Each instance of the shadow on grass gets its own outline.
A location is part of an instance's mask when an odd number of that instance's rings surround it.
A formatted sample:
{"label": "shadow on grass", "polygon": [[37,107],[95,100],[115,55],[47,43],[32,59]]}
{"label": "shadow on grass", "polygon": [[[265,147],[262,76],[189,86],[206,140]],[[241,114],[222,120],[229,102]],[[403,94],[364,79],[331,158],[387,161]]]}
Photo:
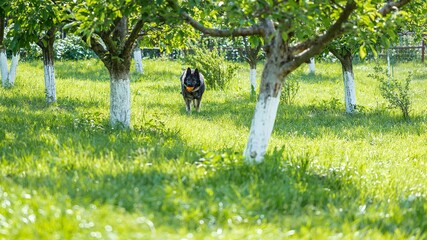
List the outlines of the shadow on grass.
{"label": "shadow on grass", "polygon": [[332,134],[344,139],[354,139],[365,138],[370,133],[420,134],[425,132],[425,116],[412,116],[410,121],[404,120],[402,116],[391,113],[385,110],[364,110],[361,112],[353,114],[348,114],[343,111],[341,107],[337,108],[321,104],[320,105],[298,106],[281,106],[275,122],[275,130],[276,134],[289,134],[303,136],[313,138],[320,137],[324,134]]}
{"label": "shadow on grass", "polygon": [[[404,199],[398,200],[404,219],[417,219],[411,222],[401,221],[400,217],[379,218],[374,214],[360,215],[360,207],[365,205],[368,210],[374,211],[379,208],[386,212],[394,209],[384,200],[371,198],[362,200],[360,190],[353,182],[354,176],[351,169],[310,169],[311,156],[289,156],[283,159],[283,153],[275,152],[266,158],[264,163],[254,165],[244,164],[239,154],[230,150],[223,153],[202,153],[187,146],[180,134],[155,122],[147,122],[132,130],[122,131],[109,128],[104,116],[95,113],[75,115],[72,109],[49,108],[44,112],[27,112],[12,110],[27,99],[16,99],[7,105],[8,110],[2,112],[0,131],[0,154],[7,163],[14,166],[2,177],[26,189],[59,199],[70,199],[72,206],[77,205],[87,208],[92,204],[98,207],[109,205],[130,212],[137,212],[151,217],[156,227],[184,228],[190,231],[209,231],[241,224],[255,226],[266,223],[298,230],[308,226],[307,219],[311,219],[311,224],[320,227],[328,226],[336,232],[340,232],[346,223],[354,223],[357,229],[374,229],[391,234],[397,229],[409,235],[416,229],[426,229],[424,222],[426,200],[418,197],[414,203]],[[285,125],[279,125],[279,129],[288,129],[296,126],[321,134],[320,126],[331,128],[337,133],[354,124],[354,117],[364,128],[368,128],[364,114],[349,116],[315,108],[294,106],[288,110],[293,119],[281,113],[277,120],[287,120]],[[225,114],[229,114],[237,124],[251,120],[247,113],[254,108],[244,104],[245,98],[237,98],[225,103],[211,102],[211,109],[193,116],[214,121]],[[399,122],[393,122],[386,129],[392,131]],[[313,111],[311,118],[297,111],[308,112]],[[385,117],[380,114],[379,121]]]}
{"label": "shadow on grass", "polygon": [[69,112],[74,112],[76,108],[81,107],[90,108],[102,106],[103,103],[99,101],[94,101],[92,98],[91,101],[84,101],[68,97],[63,97],[58,99],[54,104],[50,105],[46,103],[46,98],[39,96],[29,96],[16,94],[12,97],[4,96],[0,96],[0,101],[5,108],[12,109],[17,109],[19,110],[28,109],[32,111],[39,110],[46,110],[54,108],[65,110]]}
{"label": "shadow on grass", "polygon": [[[291,229],[298,231],[307,227],[327,228],[333,232],[341,232],[347,223],[353,224],[355,230],[370,231],[376,229],[384,233],[392,234],[397,230],[410,236],[418,229],[426,230],[424,205],[427,201],[421,197],[414,200],[401,199],[397,201],[402,214],[381,219],[376,212],[379,207],[383,212],[394,211],[396,206],[389,206],[389,200],[385,200],[371,198],[363,199],[358,188],[353,183],[352,169],[329,169],[322,171],[310,169],[310,157],[305,156],[301,157],[284,159],[278,154],[269,156],[264,163],[251,165],[244,163],[231,153],[213,154],[207,153],[197,161],[189,162],[184,159],[172,160],[160,159],[143,162],[137,168],[134,164],[118,169],[109,169],[99,170],[99,162],[83,165],[79,161],[55,162],[50,163],[52,175],[29,174],[23,175],[19,173],[10,174],[4,177],[32,192],[33,190],[62,199],[71,199],[71,204],[87,208],[93,204],[99,208],[105,205],[111,205],[129,212],[137,212],[150,217],[156,228],[188,229],[186,231],[210,231],[220,228],[235,227],[241,224],[245,226],[260,226],[266,223],[276,226],[280,229],[285,225],[284,231]],[[123,159],[118,161],[136,161],[136,159]],[[201,170],[205,171],[203,175],[195,174]],[[414,221],[402,221],[402,217]],[[371,210],[370,214],[360,213]],[[117,163],[110,162],[110,167]]]}
{"label": "shadow on grass", "polygon": [[[421,134],[425,132],[425,127],[426,117],[422,115],[413,115],[409,121],[405,120],[401,115],[390,112],[386,110],[376,109],[363,109],[359,112],[354,114],[348,114],[344,112],[344,106],[334,101],[320,102],[314,105],[285,105],[282,103],[279,107],[275,122],[274,133],[279,135],[288,134],[313,138],[320,137],[326,133],[335,135],[344,139],[350,139],[365,138],[369,132],[376,133],[417,134]],[[256,103],[244,97],[230,98],[222,102],[211,99],[208,101],[202,101],[202,111],[191,115],[205,120],[216,121],[225,118],[232,120],[236,126],[245,126],[249,128],[253,117]],[[186,114],[183,104],[180,110],[180,114]]]}
{"label": "shadow on grass", "polygon": [[[140,211],[159,220],[156,224],[170,224],[171,226],[186,227],[192,230],[205,227],[217,228],[229,224],[230,219],[239,223],[247,222],[256,225],[258,221],[274,221],[278,224],[287,216],[310,215],[317,211],[327,211],[331,204],[337,208],[345,208],[348,204],[358,199],[359,193],[344,172],[333,171],[323,174],[315,173],[308,169],[310,158],[300,158],[296,160],[282,159],[279,155],[268,158],[264,163],[256,165],[245,164],[231,153],[217,154],[207,153],[195,161],[190,161],[186,158],[190,155],[195,156],[194,150],[187,149],[187,156],[180,154],[176,160],[156,157],[150,157],[142,161],[137,169],[132,162],[137,161],[138,157],[113,159],[109,167],[120,166],[122,168],[110,169],[105,167],[101,171],[96,165],[100,163],[94,159],[93,163],[87,162],[56,159],[46,160],[53,175],[10,173],[4,177],[25,188],[49,195],[64,195],[71,199],[73,205],[88,206],[92,204],[99,206],[107,204],[126,209],[131,212]],[[118,155],[123,153],[105,144],[107,149]],[[87,148],[98,148],[91,142]],[[201,168],[206,174],[196,174]],[[137,150],[133,147],[128,147],[127,151]],[[188,214],[187,220],[179,218]],[[163,165],[163,168],[156,167],[157,164]],[[42,148],[50,147],[42,144]],[[204,227],[201,221],[205,222]]]}

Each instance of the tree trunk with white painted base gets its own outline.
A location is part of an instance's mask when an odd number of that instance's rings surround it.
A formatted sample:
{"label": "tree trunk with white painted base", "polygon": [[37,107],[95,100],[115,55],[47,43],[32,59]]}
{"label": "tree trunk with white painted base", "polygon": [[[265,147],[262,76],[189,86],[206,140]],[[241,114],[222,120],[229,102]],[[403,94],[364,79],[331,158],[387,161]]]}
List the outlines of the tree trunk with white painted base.
{"label": "tree trunk with white painted base", "polygon": [[47,103],[50,104],[57,100],[56,93],[56,86],[54,68],[54,51],[53,47],[55,36],[56,29],[52,28],[47,32],[45,37],[37,43],[42,49],[44,69],[45,93]]}
{"label": "tree trunk with white painted base", "polygon": [[256,93],[257,86],[256,85],[256,77],[257,73],[256,69],[256,65],[251,65],[250,68],[250,89],[251,95],[255,95]]}
{"label": "tree trunk with white painted base", "polygon": [[17,69],[18,64],[20,57],[20,56],[19,52],[12,55],[11,65],[9,73],[9,77],[8,77],[10,86],[13,86],[15,81]]}
{"label": "tree trunk with white painted base", "polygon": [[345,94],[345,98],[346,112],[348,113],[352,113],[356,111],[356,96],[355,85],[354,74],[352,70],[347,69],[345,70],[343,69],[344,89]]}
{"label": "tree trunk with white painted base", "polygon": [[14,84],[16,76],[17,67],[19,60],[19,53],[13,54],[10,68],[9,72],[7,61],[6,50],[4,49],[0,49],[0,66],[2,81],[2,86],[5,87],[12,87]]}
{"label": "tree trunk with white painted base", "polygon": [[352,54],[348,52],[348,53],[341,56],[340,60],[342,67],[343,78],[344,88],[344,93],[345,101],[346,113],[351,113],[355,112],[357,103],[356,100],[355,79],[353,70],[352,59]]}
{"label": "tree trunk with white painted base", "polygon": [[330,51],[340,62],[342,66],[343,79],[344,87],[344,95],[345,99],[346,113],[354,113],[356,110],[356,104],[357,106],[356,98],[355,81],[352,62],[352,57],[353,57],[352,53],[349,49],[343,48],[341,49],[330,49]]}
{"label": "tree trunk with white painted base", "polygon": [[0,47],[0,66],[2,82],[2,86],[4,87],[8,87],[8,77],[9,75],[8,70],[8,66],[6,53],[6,49]]}
{"label": "tree trunk with white painted base", "polygon": [[[254,115],[252,121],[248,140],[244,152],[245,159],[249,162],[259,162],[263,161],[273,129],[280,100],[280,96],[282,85],[283,73],[281,73],[280,66],[278,63],[284,56],[278,55],[284,51],[276,51],[279,49],[275,49],[271,51],[271,56],[269,56],[263,70],[259,93]],[[280,47],[283,45],[276,46],[281,50]]]}
{"label": "tree trunk with white painted base", "polygon": [[256,95],[257,86],[256,79],[256,73],[257,75],[256,69],[260,54],[259,54],[262,47],[262,46],[261,42],[254,47],[249,43],[247,38],[245,37],[243,38],[244,48],[245,49],[241,48],[237,49],[239,50],[240,57],[244,59],[245,61],[249,63],[250,69],[249,88],[251,95],[251,97]]}
{"label": "tree trunk with white painted base", "polygon": [[130,88],[129,71],[126,71],[114,69],[109,69],[110,73],[110,123],[113,125],[121,125],[126,128],[130,128],[131,106],[131,97]]}
{"label": "tree trunk with white painted base", "polygon": [[0,68],[2,84],[3,88],[8,86],[8,66],[7,61],[6,48],[4,45],[5,24],[5,12],[1,7],[0,10]]}
{"label": "tree trunk with white painted base", "polygon": [[131,110],[131,100],[130,81],[129,76],[133,50],[140,32],[144,25],[144,20],[138,20],[134,25],[131,32],[129,32],[129,24],[127,16],[123,16],[119,18],[116,18],[114,23],[111,27],[114,31],[108,30],[110,29],[100,31],[95,34],[100,37],[91,36],[90,39],[91,47],[104,64],[108,70],[110,75],[110,125],[126,128],[130,128]]}
{"label": "tree trunk with white painted base", "polygon": [[141,48],[137,47],[135,47],[133,53],[133,55],[135,63],[136,72],[140,74],[143,74],[143,70],[142,57]]}
{"label": "tree trunk with white painted base", "polygon": [[310,58],[310,62],[308,63],[309,69],[309,74],[315,74],[315,58]]}

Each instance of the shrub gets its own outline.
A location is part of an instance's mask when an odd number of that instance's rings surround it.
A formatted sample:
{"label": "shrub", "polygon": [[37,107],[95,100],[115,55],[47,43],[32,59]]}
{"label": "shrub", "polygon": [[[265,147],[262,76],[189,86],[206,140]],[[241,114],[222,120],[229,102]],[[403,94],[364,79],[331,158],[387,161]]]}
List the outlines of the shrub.
{"label": "shrub", "polygon": [[193,68],[198,68],[201,73],[205,76],[205,82],[207,86],[216,89],[225,89],[230,82],[235,76],[239,67],[236,64],[226,61],[224,56],[215,50],[212,51],[199,48],[194,48],[191,54],[186,55],[184,59],[184,63],[189,65]]}
{"label": "shrub", "polygon": [[[54,44],[54,56],[56,60],[78,60],[89,59],[96,56],[94,52],[77,36],[73,35],[69,35],[65,38],[61,39],[58,34],[57,38]],[[22,60],[30,60],[41,59],[43,55],[40,47],[36,43],[31,43],[29,47],[22,51]]]}
{"label": "shrub", "polygon": [[65,38],[56,40],[54,45],[55,51],[55,58],[59,60],[78,60],[89,59],[95,56],[95,53],[77,36],[73,35],[69,35]]}
{"label": "shrub", "polygon": [[409,114],[410,110],[411,103],[410,92],[410,83],[412,79],[412,72],[403,80],[398,80],[390,76],[384,69],[379,66],[374,67],[375,73],[368,76],[371,77],[380,82],[379,86],[382,97],[388,101],[390,108],[397,108],[401,110],[404,119],[409,120],[410,118]]}
{"label": "shrub", "polygon": [[289,78],[284,81],[284,82],[281,95],[281,99],[284,103],[288,105],[292,105],[294,102],[297,94],[300,88],[299,80],[296,78]]}
{"label": "shrub", "polygon": [[41,49],[37,44],[33,43],[31,43],[30,46],[22,50],[21,51],[21,60],[26,61],[28,61],[42,58],[42,53]]}

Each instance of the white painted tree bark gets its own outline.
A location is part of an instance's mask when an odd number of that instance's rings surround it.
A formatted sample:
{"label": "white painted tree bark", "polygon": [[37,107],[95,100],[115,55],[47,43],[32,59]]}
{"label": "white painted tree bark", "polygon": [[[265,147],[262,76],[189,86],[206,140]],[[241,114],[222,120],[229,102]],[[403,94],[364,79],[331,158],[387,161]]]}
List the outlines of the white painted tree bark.
{"label": "white painted tree bark", "polygon": [[309,73],[311,74],[315,74],[315,58],[310,58],[310,61],[308,65],[309,67]]}
{"label": "white painted tree bark", "polygon": [[355,80],[352,61],[352,56],[353,56],[351,51],[345,48],[339,49],[330,48],[331,53],[340,61],[342,68],[343,79],[344,87],[344,95],[345,101],[346,113],[354,113],[356,110],[356,106],[357,104],[356,97]]}
{"label": "white painted tree bark", "polygon": [[127,74],[115,75],[117,74],[110,74],[111,79],[110,82],[110,124],[115,125],[121,124],[124,128],[130,128],[131,106],[130,80]]}
{"label": "white painted tree bark", "polygon": [[137,74],[138,73],[143,74],[143,70],[142,57],[141,48],[137,47],[136,46],[133,52],[133,56],[135,61],[135,66]]}
{"label": "white painted tree bark", "polygon": [[251,94],[257,93],[256,92],[257,87],[256,84],[256,75],[257,73],[256,68],[251,67],[250,70],[250,90]]}
{"label": "white painted tree bark", "polygon": [[3,87],[7,87],[8,85],[8,75],[9,77],[8,69],[8,65],[7,60],[6,51],[4,48],[0,48],[0,68],[1,72],[2,84]]}
{"label": "white painted tree bark", "polygon": [[51,104],[57,100],[56,91],[56,84],[54,68],[54,49],[53,47],[55,39],[56,28],[53,27],[47,31],[45,35],[42,40],[41,38],[37,44],[41,47],[43,56],[44,71],[45,91],[46,100],[47,104]]}
{"label": "white painted tree bark", "polygon": [[45,88],[46,100],[49,105],[57,100],[56,93],[56,87],[55,80],[54,67],[53,63],[49,63],[44,65],[44,74]]}
{"label": "white painted tree bark", "polygon": [[14,85],[16,76],[17,68],[20,57],[20,54],[18,53],[16,53],[12,55],[12,59],[11,64],[9,75],[9,83],[12,87]]}
{"label": "white painted tree bark", "polygon": [[248,140],[244,152],[245,159],[249,162],[262,162],[264,158],[273,129],[280,100],[280,95],[282,86],[282,82],[280,80],[279,65],[272,62],[280,58],[271,57],[267,62],[264,68],[262,76],[262,80],[254,115],[252,121]]}
{"label": "white painted tree bark", "polygon": [[356,97],[355,82],[354,75],[353,71],[343,71],[344,85],[345,99],[346,109],[346,113],[353,113],[356,109]]}
{"label": "white painted tree bark", "polygon": [[342,67],[343,78],[344,86],[344,95],[345,99],[346,113],[351,113],[355,112],[357,103],[356,98],[355,80],[352,61],[352,53],[349,51],[344,51],[344,53],[337,58],[340,60]]}
{"label": "white painted tree bark", "polygon": [[0,66],[2,82],[2,86],[5,87],[9,87],[13,86],[15,81],[16,75],[17,67],[19,60],[19,53],[13,54],[10,68],[9,72],[7,60],[6,51],[5,49],[1,49],[0,52]]}

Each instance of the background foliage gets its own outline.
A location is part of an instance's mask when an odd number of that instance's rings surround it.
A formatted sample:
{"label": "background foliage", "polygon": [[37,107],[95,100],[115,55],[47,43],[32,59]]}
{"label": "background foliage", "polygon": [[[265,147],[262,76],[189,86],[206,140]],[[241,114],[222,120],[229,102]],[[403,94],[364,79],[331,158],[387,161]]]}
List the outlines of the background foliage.
{"label": "background foliage", "polygon": [[369,76],[376,80],[380,83],[379,87],[380,91],[382,97],[388,101],[390,108],[395,108],[399,109],[402,113],[404,119],[409,120],[410,118],[410,108],[412,104],[412,92],[410,88],[410,84],[412,80],[412,73],[410,72],[407,76],[402,79],[397,79],[390,73],[386,70],[379,66],[374,66],[374,73]]}
{"label": "background foliage", "polygon": [[[57,38],[54,44],[54,56],[56,60],[81,60],[88,59],[92,58],[96,56],[92,50],[78,37],[74,35],[68,35],[67,37],[63,38],[60,37],[60,33],[58,33]],[[21,59],[25,61],[29,60],[42,59],[42,52],[40,47],[35,44],[30,44],[30,46],[21,51]]]}
{"label": "background foliage", "polygon": [[192,49],[192,53],[186,55],[183,59],[184,63],[194,68],[198,68],[205,77],[205,81],[208,87],[208,88],[219,89],[223,90],[228,87],[231,81],[233,81],[236,75],[237,71],[239,67],[237,64],[227,61],[224,56],[220,51],[215,49],[211,50],[196,47]]}

